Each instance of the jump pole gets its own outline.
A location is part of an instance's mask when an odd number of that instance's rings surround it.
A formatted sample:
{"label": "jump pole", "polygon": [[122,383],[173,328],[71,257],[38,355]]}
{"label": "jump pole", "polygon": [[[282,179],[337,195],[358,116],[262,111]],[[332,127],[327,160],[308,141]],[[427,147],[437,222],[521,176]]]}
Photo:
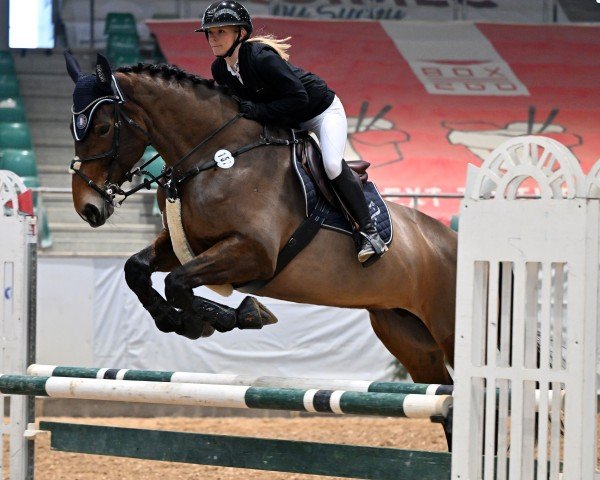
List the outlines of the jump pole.
{"label": "jump pole", "polygon": [[263,387],[310,389],[329,390],[342,390],[360,392],[413,394],[428,395],[452,395],[453,385],[429,384],[332,379],[304,378],[203,373],[139,370],[131,369],[97,368],[77,367],[33,364],[28,367],[27,374],[33,376],[80,378],[93,378],[97,379],[189,383],[223,385],[233,385]]}
{"label": "jump pole", "polygon": [[441,396],[410,394],[354,392],[341,390],[295,389],[241,386],[229,385],[213,385],[140,381],[53,377],[37,377],[13,375],[0,375],[0,392],[4,394],[44,396],[60,398],[95,400],[107,400],[138,403],[150,403],[212,407],[268,409],[345,414],[373,415],[414,418],[446,417],[452,402],[451,396]]}

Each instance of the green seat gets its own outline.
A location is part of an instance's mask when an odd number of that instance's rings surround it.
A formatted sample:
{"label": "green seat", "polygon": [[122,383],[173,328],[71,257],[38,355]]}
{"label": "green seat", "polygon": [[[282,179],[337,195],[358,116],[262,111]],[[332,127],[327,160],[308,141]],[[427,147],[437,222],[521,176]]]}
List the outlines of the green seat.
{"label": "green seat", "polygon": [[112,60],[120,56],[140,56],[140,50],[139,39],[136,34],[116,34],[108,36],[106,54]]}
{"label": "green seat", "polygon": [[[158,177],[162,172],[162,170],[165,164],[162,158],[158,157],[151,163],[143,169],[150,174],[143,175],[143,180],[148,179],[152,179],[152,177]],[[144,163],[151,159],[155,155],[157,154],[156,150],[153,147],[149,146],[146,150],[142,157],[142,162]],[[152,214],[155,215],[161,215],[161,214],[156,197],[155,198],[153,204]],[[153,183],[151,188],[155,190],[158,188],[157,184]]]}
{"label": "green seat", "polygon": [[36,158],[34,152],[30,150],[8,149],[2,149],[0,152],[0,169],[9,170],[22,177],[35,177],[38,175]]}
{"label": "green seat", "polygon": [[132,13],[109,12],[106,17],[105,24],[104,34],[109,35],[121,33],[134,34],[137,36],[137,28],[135,19]]}
{"label": "green seat", "polygon": [[[152,175],[156,177],[160,175],[165,164],[162,158],[159,156],[143,169],[148,172]],[[148,146],[141,159],[142,163],[144,163],[148,161],[158,153],[152,146]],[[152,178],[148,175],[145,175],[144,178]]]}
{"label": "green seat", "polygon": [[18,149],[31,150],[32,148],[31,134],[27,123],[23,122],[13,122],[11,123],[0,123],[0,149]]}
{"label": "green seat", "polygon": [[143,60],[140,55],[118,55],[115,57],[111,58],[111,67],[116,68],[123,66],[136,65]]}
{"label": "green seat", "polygon": [[11,55],[9,51],[0,50],[0,74],[4,73],[8,73],[13,74],[15,73],[14,63]]}
{"label": "green seat", "polygon": [[[48,219],[42,197],[39,193],[35,192],[33,196],[34,200],[34,212],[38,219],[38,241],[41,248],[49,248],[53,242]],[[33,188],[40,187],[39,177],[35,176],[22,176],[22,180],[27,188]]]}
{"label": "green seat", "polygon": [[0,98],[19,97],[20,95],[19,87],[17,78],[14,73],[0,73]]}
{"label": "green seat", "polygon": [[455,231],[458,232],[459,224],[459,215],[453,215],[451,218],[450,224],[450,228]]}
{"label": "green seat", "polygon": [[0,98],[0,122],[26,122],[25,111],[21,98],[17,97],[13,98]]}

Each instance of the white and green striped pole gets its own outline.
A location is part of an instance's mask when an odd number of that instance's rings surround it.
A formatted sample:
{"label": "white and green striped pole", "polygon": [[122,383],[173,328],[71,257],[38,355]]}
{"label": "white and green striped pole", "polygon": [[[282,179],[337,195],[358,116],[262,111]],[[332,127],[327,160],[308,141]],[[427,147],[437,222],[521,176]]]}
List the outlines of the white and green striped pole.
{"label": "white and green striped pole", "polygon": [[29,366],[27,373],[34,376],[84,378],[90,378],[114,380],[149,381],[161,382],[190,383],[266,387],[312,389],[339,390],[362,392],[391,393],[433,395],[451,395],[453,391],[453,385],[407,383],[401,382],[385,382],[354,380],[303,378],[202,373],[103,368],[72,367],[64,366],[34,364]]}
{"label": "white and green striped pole", "polygon": [[446,417],[452,402],[452,396],[441,396],[409,394],[357,392],[335,390],[273,388],[230,385],[214,385],[183,383],[171,383],[150,381],[110,380],[85,378],[39,377],[16,375],[0,375],[0,391],[4,394],[46,396],[54,398],[70,398],[94,400],[108,400],[125,402],[188,405],[211,407],[271,409],[327,413],[372,415],[415,418]]}

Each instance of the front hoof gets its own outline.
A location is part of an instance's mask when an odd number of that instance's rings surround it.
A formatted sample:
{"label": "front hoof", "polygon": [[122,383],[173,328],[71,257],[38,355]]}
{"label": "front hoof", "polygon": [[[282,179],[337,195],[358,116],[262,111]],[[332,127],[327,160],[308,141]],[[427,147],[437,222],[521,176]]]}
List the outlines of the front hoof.
{"label": "front hoof", "polygon": [[198,320],[196,315],[192,312],[187,312],[183,311],[179,313],[181,322],[180,326],[174,330],[176,333],[190,339],[195,340],[201,337],[209,337],[215,332],[215,328],[207,322]]}
{"label": "front hoof", "polygon": [[269,311],[266,307],[253,297],[247,296],[238,307],[236,310],[237,318],[237,326],[241,329],[260,329],[265,325],[277,323],[277,319],[273,313]]}
{"label": "front hoof", "polygon": [[169,304],[177,308],[184,310],[190,310],[192,303],[194,297],[192,289],[186,287],[183,283],[178,281],[172,274],[169,274],[165,280],[165,296]]}

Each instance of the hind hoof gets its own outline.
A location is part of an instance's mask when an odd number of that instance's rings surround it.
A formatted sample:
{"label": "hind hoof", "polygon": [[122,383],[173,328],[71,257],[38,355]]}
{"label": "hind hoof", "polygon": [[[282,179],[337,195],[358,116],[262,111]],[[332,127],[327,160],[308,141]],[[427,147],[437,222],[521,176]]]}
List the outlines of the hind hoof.
{"label": "hind hoof", "polygon": [[237,318],[237,326],[241,329],[259,329],[266,325],[277,323],[277,319],[273,313],[253,297],[247,296],[236,310]]}
{"label": "hind hoof", "polygon": [[146,307],[147,311],[151,314],[156,326],[161,332],[168,333],[176,331],[179,328],[181,328],[181,319],[177,311],[168,305],[167,304],[163,304],[158,301]]}
{"label": "hind hoof", "polygon": [[233,308],[210,301],[201,297],[195,297],[192,303],[192,308],[195,313],[203,318],[206,322],[214,327],[218,332],[223,333],[234,329],[237,325],[237,319],[236,312]]}

